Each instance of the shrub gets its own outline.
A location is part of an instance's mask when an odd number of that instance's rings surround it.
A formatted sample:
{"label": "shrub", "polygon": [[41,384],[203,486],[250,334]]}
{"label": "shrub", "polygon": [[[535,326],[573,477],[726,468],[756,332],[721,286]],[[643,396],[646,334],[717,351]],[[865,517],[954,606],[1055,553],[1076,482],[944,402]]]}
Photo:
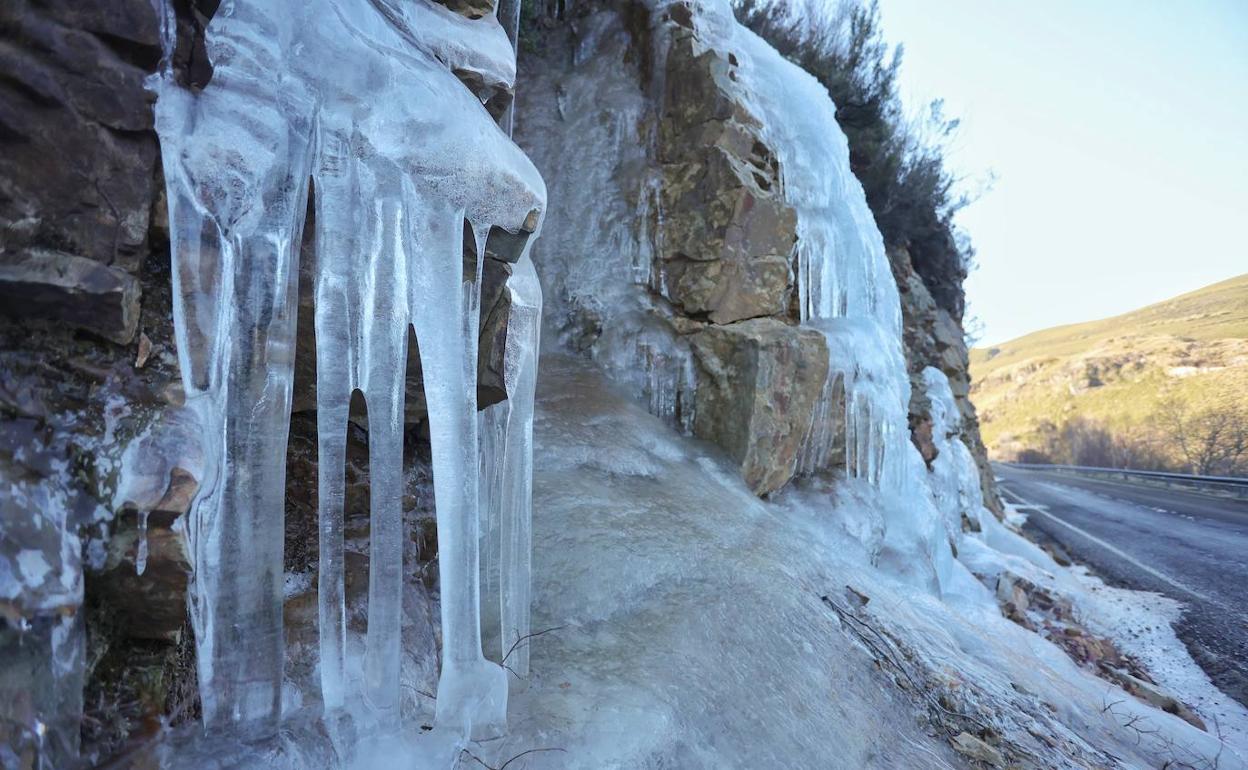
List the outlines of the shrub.
{"label": "shrub", "polygon": [[897,92],[897,74],[903,55],[902,46],[891,47],[883,37],[877,0],[867,2],[808,0],[797,6],[770,0],[736,0],[737,19],[824,85],[836,106],[837,123],[848,138],[852,170],[863,186],[869,206],[888,248],[906,247],[916,270],[939,304],[960,320],[965,306],[961,286],[975,253],[968,238],[953,223],[953,215],[970,201],[944,162],[946,149],[959,124],[944,115],[942,101],[934,101],[923,114],[907,116]]}

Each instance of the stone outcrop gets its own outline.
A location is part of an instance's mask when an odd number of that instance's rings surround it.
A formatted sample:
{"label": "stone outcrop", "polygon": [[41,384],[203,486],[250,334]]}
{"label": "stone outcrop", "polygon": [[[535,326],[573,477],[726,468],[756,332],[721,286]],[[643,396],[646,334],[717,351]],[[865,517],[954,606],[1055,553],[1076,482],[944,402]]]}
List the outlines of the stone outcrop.
{"label": "stone outcrop", "polygon": [[823,334],[813,329],[789,326],[773,319],[754,319],[726,325],[708,325],[690,338],[702,375],[698,382],[695,433],[720,445],[740,464],[744,480],[756,494],[764,495],[778,490],[796,474],[798,454],[811,422],[811,415],[829,373],[828,350]]}
{"label": "stone outcrop", "polygon": [[774,154],[761,139],[761,125],[733,95],[731,84],[737,64],[733,55],[711,50],[698,52],[694,32],[673,20],[672,39],[667,53],[658,127],[657,158],[662,172],[660,241],[663,294],[686,315],[721,325],[749,318],[786,315],[790,304],[792,251],[796,238],[796,214],[781,197],[778,165]]}
{"label": "stone outcrop", "polygon": [[[962,437],[970,449],[979,469],[985,505],[999,516],[1003,510],[981,437],[976,409],[970,398],[969,354],[961,322],[948,307],[937,302],[924,279],[915,269],[907,248],[888,249],[891,268],[899,290],[903,320],[903,346],[911,379],[911,396],[909,419],[912,441],[928,464],[936,457],[936,450],[931,438],[930,405],[927,401],[921,375],[924,368],[931,366],[945,374],[962,416]],[[948,293],[951,289],[946,280],[942,290]],[[954,307],[961,308],[960,295]]]}
{"label": "stone outcrop", "polygon": [[0,261],[7,267],[0,275],[0,309],[23,317],[79,325],[119,342],[128,342],[135,328],[139,287],[135,280],[148,247],[150,215],[159,188],[158,153],[149,98],[142,80],[155,68],[160,56],[159,22],[151,5],[140,1],[105,5],[64,2],[38,3],[16,0],[0,10],[0,73],[0,133],[6,149],[0,156]]}
{"label": "stone outcrop", "polygon": [[797,326],[792,313],[794,282],[792,262],[797,233],[796,212],[784,201],[778,161],[763,139],[760,121],[746,108],[735,86],[737,59],[732,53],[704,48],[682,6],[674,5],[665,18],[667,41],[658,107],[655,161],[660,172],[660,216],[656,233],[658,290],[676,314],[671,325],[688,337],[698,369],[694,433],[723,447],[740,465],[743,478],[753,491],[762,496],[780,489],[796,475],[798,455],[829,368],[827,344],[819,332]]}
{"label": "stone outcrop", "polygon": [[123,269],[63,252],[38,249],[23,249],[0,264],[0,285],[5,293],[6,312],[22,317],[39,318],[88,330],[114,342],[123,344],[133,339],[139,315],[140,284],[135,276]]}

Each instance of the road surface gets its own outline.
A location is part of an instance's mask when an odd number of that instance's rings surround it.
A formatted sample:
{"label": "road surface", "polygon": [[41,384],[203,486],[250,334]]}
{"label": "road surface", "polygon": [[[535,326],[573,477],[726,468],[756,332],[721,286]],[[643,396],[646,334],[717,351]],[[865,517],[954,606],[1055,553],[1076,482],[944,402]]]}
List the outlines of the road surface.
{"label": "road surface", "polygon": [[1077,561],[1090,567],[1111,584],[1163,593],[1187,605],[1175,631],[1220,690],[1248,707],[1248,502],[1136,483],[1087,478],[1063,472],[1025,469],[996,465],[995,469],[1008,503],[1037,506],[1023,511],[1029,515],[1025,529],[1038,538],[1056,540]]}

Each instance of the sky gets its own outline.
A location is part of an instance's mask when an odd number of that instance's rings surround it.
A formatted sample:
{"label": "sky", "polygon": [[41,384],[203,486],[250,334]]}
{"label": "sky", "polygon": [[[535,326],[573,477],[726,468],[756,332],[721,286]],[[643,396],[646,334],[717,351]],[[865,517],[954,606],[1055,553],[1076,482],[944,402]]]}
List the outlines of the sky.
{"label": "sky", "polygon": [[996,344],[1045,327],[1111,316],[1225,279],[1248,270],[1248,0],[1044,0],[879,0],[885,36],[905,49],[900,79],[903,101],[916,108],[937,97],[944,98],[946,115],[962,119],[949,159],[954,170],[972,180],[996,176],[991,189],[957,218],[976,246],[978,266],[967,280],[968,318],[978,318],[980,344]]}

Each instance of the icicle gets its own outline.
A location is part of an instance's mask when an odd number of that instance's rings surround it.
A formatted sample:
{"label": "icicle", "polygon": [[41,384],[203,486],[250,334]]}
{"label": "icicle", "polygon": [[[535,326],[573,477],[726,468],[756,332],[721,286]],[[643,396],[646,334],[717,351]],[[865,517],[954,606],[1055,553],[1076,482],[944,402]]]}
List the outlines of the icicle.
{"label": "icicle", "polygon": [[145,510],[138,511],[138,538],[136,552],[135,564],[136,574],[141,575],[145,572],[148,556],[148,521],[149,513]]}
{"label": "icicle", "polygon": [[318,570],[318,619],[322,697],[327,712],[343,707],[346,698],[345,669],[344,501],[345,491],[345,462],[350,399],[359,382],[356,358],[359,319],[350,302],[358,276],[351,263],[358,251],[356,213],[345,203],[360,196],[359,181],[349,160],[350,135],[322,120],[320,127],[321,158],[316,176],[315,221],[315,314],[317,385],[318,492],[319,549]]}
{"label": "icicle", "polygon": [[506,681],[502,669],[484,660],[480,641],[477,448],[475,393],[476,353],[478,284],[463,282],[462,235],[463,214],[444,204],[418,199],[408,208],[417,214],[409,240],[415,250],[410,281],[409,305],[418,341],[429,412],[439,545],[439,564],[442,596],[443,666],[436,705],[438,722],[474,729],[479,725],[496,727],[505,721]]}
{"label": "icicle", "polygon": [[[315,267],[319,479],[319,607],[322,697],[330,712],[362,697],[381,724],[394,724],[399,709],[401,602],[404,583],[401,487],[405,361],[409,324],[418,335],[431,432],[440,557],[444,662],[437,700],[438,723],[471,732],[497,731],[505,720],[506,676],[480,654],[475,387],[480,274],[485,234],[492,225],[533,227],[546,197],[541,178],[451,70],[471,70],[492,86],[509,87],[514,79],[514,51],[496,19],[469,20],[423,3],[386,6],[385,12],[366,0],[318,0],[293,7],[271,0],[238,0],[214,16],[207,39],[217,67],[210,84],[197,94],[178,88],[167,71],[155,85],[171,220],[176,340],[189,404],[212,442],[190,527],[196,567],[192,604],[205,723],[214,728],[236,725],[251,734],[273,734],[281,709],[284,470],[292,382],[298,258],[310,176],[316,181]],[[371,494],[368,627],[362,683],[346,682],[343,580],[343,479],[347,413],[353,391],[360,390],[368,407]],[[472,220],[479,253],[476,276],[463,274],[462,223]]]}
{"label": "icicle", "polygon": [[363,268],[364,288],[361,311],[361,388],[367,405],[369,442],[370,521],[369,594],[365,668],[365,695],[385,723],[397,723],[400,696],[401,627],[403,582],[402,463],[403,459],[404,383],[409,305],[405,251],[408,236],[406,218],[413,213],[402,196],[402,185],[388,166],[376,171],[376,199]]}
{"label": "icicle", "polygon": [[946,376],[934,367],[926,367],[922,374],[932,422],[932,440],[937,452],[928,475],[928,484],[950,540],[956,544],[961,538],[964,516],[976,530],[980,529],[985,510],[978,468],[972,454],[962,438],[962,417]]}
{"label": "icicle", "polygon": [[528,671],[531,592],[532,444],[533,410],[539,347],[542,302],[541,291],[531,260],[526,254],[517,265],[509,284],[511,308],[508,324],[504,371],[508,400],[495,406],[483,422],[491,425],[494,438],[490,448],[494,480],[488,518],[492,527],[497,526],[497,568],[500,657],[517,676],[524,677]]}

